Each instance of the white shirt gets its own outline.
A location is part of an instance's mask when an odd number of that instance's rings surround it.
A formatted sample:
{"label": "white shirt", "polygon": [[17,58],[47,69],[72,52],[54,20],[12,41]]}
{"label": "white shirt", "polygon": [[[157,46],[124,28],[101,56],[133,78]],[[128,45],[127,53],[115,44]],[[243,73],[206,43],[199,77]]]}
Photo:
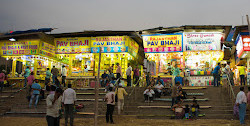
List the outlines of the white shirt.
{"label": "white shirt", "polygon": [[129,66],[126,71],[126,75],[129,75],[130,76],[132,72],[132,68],[133,67]]}
{"label": "white shirt", "polygon": [[149,89],[146,89],[144,92],[144,94],[146,94],[150,97],[152,97],[153,93],[154,95],[155,93],[151,88],[150,92]]}
{"label": "white shirt", "polygon": [[61,105],[62,96],[61,96],[56,100],[54,104],[52,104],[52,103],[54,99],[54,94],[49,94],[51,95],[48,95],[46,100],[47,106],[46,115],[54,117],[59,117],[59,112]]}
{"label": "white shirt", "polygon": [[61,71],[62,75],[62,76],[66,76],[67,72],[67,70],[64,66],[64,68],[62,68],[62,73]]}
{"label": "white shirt", "polygon": [[[105,97],[106,99],[107,97],[107,104],[115,105],[115,92],[112,91],[112,92],[107,93]],[[110,102],[114,101],[113,102],[113,103]],[[113,95],[113,99],[112,97]]]}
{"label": "white shirt", "polygon": [[164,86],[162,84],[158,84],[154,86],[156,87],[154,88],[156,88],[158,92],[161,92],[161,90]]}
{"label": "white shirt", "polygon": [[246,103],[247,103],[247,99],[246,94],[242,91],[241,91],[237,94],[236,101],[236,105],[237,103],[242,104],[243,102]]}
{"label": "white shirt", "polygon": [[76,100],[76,92],[71,88],[69,88],[65,90],[63,94],[62,101],[64,104],[74,104],[74,103]]}

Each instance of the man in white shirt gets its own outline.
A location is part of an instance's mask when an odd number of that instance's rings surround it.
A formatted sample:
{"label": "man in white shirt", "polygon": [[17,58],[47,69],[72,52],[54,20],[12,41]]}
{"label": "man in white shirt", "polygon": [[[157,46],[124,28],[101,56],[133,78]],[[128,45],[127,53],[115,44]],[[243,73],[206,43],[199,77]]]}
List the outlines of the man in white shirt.
{"label": "man in white shirt", "polygon": [[62,85],[63,83],[65,88],[66,83],[65,79],[66,81],[66,78],[67,70],[63,64],[62,69],[62,73],[61,71],[62,77]]}
{"label": "man in white shirt", "polygon": [[47,107],[46,118],[48,125],[49,126],[59,126],[60,124],[60,120],[59,115],[60,117],[59,109],[60,111],[62,96],[61,96],[63,92],[64,91],[60,88],[56,89],[55,93],[51,94],[48,95],[46,101]]}
{"label": "man in white shirt", "polygon": [[107,106],[106,119],[106,123],[109,123],[110,120],[111,124],[114,124],[113,119],[112,117],[115,106],[115,92],[113,91],[113,87],[109,87],[109,92],[106,94],[105,99],[106,103],[107,101]]}
{"label": "man in white shirt", "polygon": [[128,67],[126,71],[127,79],[127,85],[128,87],[131,86],[131,80],[132,68],[130,64],[131,63],[128,63]]}
{"label": "man in white shirt", "polygon": [[155,86],[155,96],[156,98],[160,98],[162,91],[162,90],[164,87],[161,83],[161,81],[158,81],[160,82],[156,85]]}
{"label": "man in white shirt", "polygon": [[245,124],[244,120],[246,113],[246,108],[247,98],[244,92],[244,87],[240,87],[240,92],[237,94],[236,101],[237,106],[239,106],[239,114],[240,124]]}
{"label": "man in white shirt", "polygon": [[70,126],[73,126],[73,121],[74,117],[73,114],[74,114],[73,112],[76,99],[76,92],[71,88],[71,84],[68,84],[68,89],[65,90],[63,94],[62,101],[64,107],[65,121],[65,125],[67,126],[68,120],[68,116],[70,116]]}
{"label": "man in white shirt", "polygon": [[151,88],[149,85],[148,88],[144,91],[143,95],[144,94],[145,101],[146,103],[149,99],[152,103],[153,101],[153,96],[155,93]]}

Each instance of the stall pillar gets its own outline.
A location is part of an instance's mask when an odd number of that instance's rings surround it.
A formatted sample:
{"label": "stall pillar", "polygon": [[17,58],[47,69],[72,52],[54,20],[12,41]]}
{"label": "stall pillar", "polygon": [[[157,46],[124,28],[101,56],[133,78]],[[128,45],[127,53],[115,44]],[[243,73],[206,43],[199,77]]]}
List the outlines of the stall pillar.
{"label": "stall pillar", "polygon": [[34,59],[34,72],[33,72],[36,78],[37,74],[37,71],[38,63],[37,59]]}
{"label": "stall pillar", "polygon": [[16,60],[14,59],[12,63],[12,77],[15,77],[16,67]]}
{"label": "stall pillar", "polygon": [[[48,61],[48,68],[52,69],[51,68],[51,61]],[[47,71],[47,68],[46,69]]]}
{"label": "stall pillar", "polygon": [[68,76],[71,77],[72,73],[72,55],[69,55],[69,72]]}

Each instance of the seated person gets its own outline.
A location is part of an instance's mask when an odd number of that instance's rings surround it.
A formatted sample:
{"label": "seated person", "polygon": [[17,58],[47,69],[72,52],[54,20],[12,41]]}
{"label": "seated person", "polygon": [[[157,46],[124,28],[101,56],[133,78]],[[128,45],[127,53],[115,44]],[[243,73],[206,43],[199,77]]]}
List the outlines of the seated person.
{"label": "seated person", "polygon": [[104,87],[105,87],[109,77],[107,73],[106,74],[106,69],[103,74],[101,76],[101,86]]}
{"label": "seated person", "polygon": [[156,82],[157,85],[160,81],[163,86],[164,86],[164,82],[163,79],[159,78],[161,77],[159,75]]}
{"label": "seated person", "polygon": [[110,82],[105,88],[105,92],[107,92],[108,91],[110,87],[114,88],[114,84]]}
{"label": "seated person", "polygon": [[178,93],[177,100],[179,101],[183,101],[183,99],[186,99],[187,95],[185,91],[182,90],[182,87],[179,86],[178,89]]}
{"label": "seated person", "polygon": [[160,98],[162,93],[162,91],[164,87],[161,83],[160,81],[158,84],[154,86],[155,90],[154,89],[155,95],[156,98]]}
{"label": "seated person", "polygon": [[169,95],[170,97],[171,93],[171,82],[167,81],[165,85],[165,88],[163,90],[163,95],[165,96]]}
{"label": "seated person", "polygon": [[193,100],[193,102],[191,106],[191,117],[195,117],[193,116],[198,117],[198,114],[199,106],[196,100]]}
{"label": "seated person", "polygon": [[176,119],[182,119],[184,116],[185,112],[182,106],[182,102],[178,101],[177,104],[173,105],[173,107],[172,107],[175,114]]}
{"label": "seated person", "polygon": [[144,91],[143,95],[144,94],[145,103],[146,102],[149,100],[152,102],[153,102],[153,97],[155,93],[151,88],[150,86]]}

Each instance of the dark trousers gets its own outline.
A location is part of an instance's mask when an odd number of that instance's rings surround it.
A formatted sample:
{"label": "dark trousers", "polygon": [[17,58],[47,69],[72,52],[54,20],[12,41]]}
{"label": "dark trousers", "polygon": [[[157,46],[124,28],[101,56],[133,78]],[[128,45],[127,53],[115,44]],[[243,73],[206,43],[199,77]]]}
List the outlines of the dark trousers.
{"label": "dark trousers", "polygon": [[62,83],[64,86],[65,88],[66,84],[66,82],[65,79],[66,81],[66,76],[62,76]]}
{"label": "dark trousers", "polygon": [[138,85],[139,85],[138,80],[139,80],[139,76],[135,76],[135,84]]}
{"label": "dark trousers", "polygon": [[119,73],[117,73],[117,78],[118,80],[121,76],[121,74]]}
{"label": "dark trousers", "polygon": [[131,75],[127,75],[127,86],[131,86]]}
{"label": "dark trousers", "polygon": [[153,97],[150,97],[146,94],[144,94],[144,98],[146,102],[148,100],[153,101]]}
{"label": "dark trousers", "polygon": [[24,83],[24,87],[26,87],[27,83],[27,77],[25,77]]}
{"label": "dark trousers", "polygon": [[115,105],[107,104],[107,108],[106,117],[106,121],[108,124],[109,120],[112,124],[113,122],[113,117],[112,117]]}
{"label": "dark trousers", "polygon": [[0,91],[2,91],[4,87],[4,81],[0,81],[0,89],[1,87]]}
{"label": "dark trousers", "polygon": [[217,88],[220,84],[220,75],[219,74],[215,74],[213,75],[214,79],[214,86],[217,86]]}
{"label": "dark trousers", "polygon": [[157,92],[159,91],[156,89],[153,91],[155,92],[155,96],[156,98],[160,98],[161,96],[161,92]]}
{"label": "dark trousers", "polygon": [[177,100],[177,97],[172,97],[172,103],[171,107],[174,105]]}
{"label": "dark trousers", "polygon": [[245,86],[245,75],[240,75],[241,86],[242,84],[243,86],[243,82]]}
{"label": "dark trousers", "polygon": [[65,113],[64,111],[65,116],[64,114],[65,118],[65,125],[69,124],[68,123],[68,116],[70,116],[70,126],[73,126],[74,115],[73,111],[74,109],[74,105],[72,104],[65,104],[65,110],[64,108]]}
{"label": "dark trousers", "polygon": [[50,83],[50,78],[45,78],[45,85],[48,85],[49,81]]}
{"label": "dark trousers", "polygon": [[47,114],[46,118],[48,126],[59,126],[60,125],[60,121],[59,117],[55,117],[49,116]]}

